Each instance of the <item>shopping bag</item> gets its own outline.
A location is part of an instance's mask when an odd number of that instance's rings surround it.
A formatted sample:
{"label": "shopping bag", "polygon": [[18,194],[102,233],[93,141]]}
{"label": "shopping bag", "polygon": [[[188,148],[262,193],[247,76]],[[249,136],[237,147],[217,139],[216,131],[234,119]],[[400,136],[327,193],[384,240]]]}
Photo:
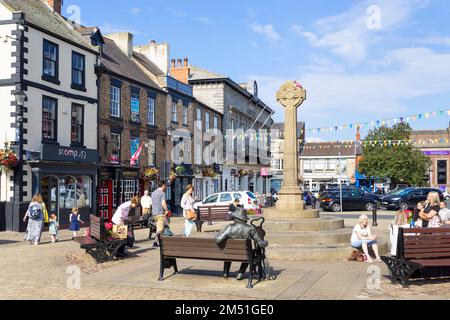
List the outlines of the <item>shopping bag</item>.
{"label": "shopping bag", "polygon": [[127,239],[128,235],[128,226],[124,225],[114,225],[113,227],[112,236],[113,238],[120,239]]}

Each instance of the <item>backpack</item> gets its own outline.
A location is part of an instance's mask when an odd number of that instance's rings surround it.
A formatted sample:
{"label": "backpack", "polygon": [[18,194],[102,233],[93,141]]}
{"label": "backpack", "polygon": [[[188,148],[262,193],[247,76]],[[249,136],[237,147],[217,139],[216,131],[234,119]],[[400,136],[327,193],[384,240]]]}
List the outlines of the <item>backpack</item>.
{"label": "backpack", "polygon": [[32,204],[29,209],[29,214],[28,214],[30,218],[34,220],[38,220],[41,218],[42,214],[42,207],[40,204],[34,203],[36,204]]}

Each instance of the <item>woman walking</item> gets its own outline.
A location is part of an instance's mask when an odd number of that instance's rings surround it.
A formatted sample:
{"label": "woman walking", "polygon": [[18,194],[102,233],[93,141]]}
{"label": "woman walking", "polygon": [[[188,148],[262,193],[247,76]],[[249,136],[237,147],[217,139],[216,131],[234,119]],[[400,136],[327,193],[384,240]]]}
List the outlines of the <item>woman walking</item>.
{"label": "woman walking", "polygon": [[181,206],[183,210],[183,215],[185,219],[185,237],[189,237],[195,224],[195,220],[196,216],[194,207],[195,199],[192,195],[193,195],[194,189],[192,185],[188,185],[186,188],[186,191],[182,198],[181,202]]}
{"label": "woman walking", "polygon": [[28,224],[27,229],[26,240],[30,245],[34,244],[35,246],[39,245],[40,240],[44,223],[44,216],[42,203],[43,203],[42,197],[40,194],[36,194],[33,198],[23,219],[24,223],[28,218]]}

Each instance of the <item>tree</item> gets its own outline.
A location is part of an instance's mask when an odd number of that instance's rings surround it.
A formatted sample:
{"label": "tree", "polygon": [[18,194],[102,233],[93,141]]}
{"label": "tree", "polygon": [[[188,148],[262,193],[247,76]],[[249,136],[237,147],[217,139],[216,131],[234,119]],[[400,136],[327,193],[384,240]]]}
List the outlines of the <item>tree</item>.
{"label": "tree", "polygon": [[[363,149],[363,158],[359,163],[358,170],[368,177],[386,178],[390,178],[393,184],[403,183],[407,183],[411,185],[422,186],[426,183],[426,176],[431,164],[431,160],[409,143],[403,142],[397,145],[387,143],[387,145],[378,143],[374,145],[366,144]],[[386,126],[383,126],[370,131],[366,137],[366,141],[409,141],[413,129],[406,123],[399,123],[390,128]]]}

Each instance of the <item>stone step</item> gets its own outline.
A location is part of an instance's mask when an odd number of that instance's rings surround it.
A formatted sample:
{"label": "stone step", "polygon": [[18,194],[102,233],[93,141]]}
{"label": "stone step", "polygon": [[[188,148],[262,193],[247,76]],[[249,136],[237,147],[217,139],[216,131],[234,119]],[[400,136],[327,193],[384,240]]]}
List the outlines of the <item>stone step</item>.
{"label": "stone step", "polygon": [[344,228],[344,219],[332,217],[323,217],[318,219],[304,220],[295,220],[291,221],[277,220],[266,220],[264,225],[264,229],[269,232],[274,232],[297,231],[305,231],[338,230]]}
{"label": "stone step", "polygon": [[270,244],[274,244],[293,245],[297,244],[308,245],[332,245],[337,244],[350,243],[351,233],[352,235],[352,229],[347,228],[345,229],[336,230],[314,231],[308,231],[274,232],[269,232],[266,234],[266,238]]}
{"label": "stone step", "polygon": [[[350,254],[354,249],[347,244],[327,245],[278,245],[269,245],[266,251],[269,260],[311,261],[329,261],[346,260]],[[388,251],[388,243],[382,240],[378,242],[378,246],[380,255],[385,255]]]}

